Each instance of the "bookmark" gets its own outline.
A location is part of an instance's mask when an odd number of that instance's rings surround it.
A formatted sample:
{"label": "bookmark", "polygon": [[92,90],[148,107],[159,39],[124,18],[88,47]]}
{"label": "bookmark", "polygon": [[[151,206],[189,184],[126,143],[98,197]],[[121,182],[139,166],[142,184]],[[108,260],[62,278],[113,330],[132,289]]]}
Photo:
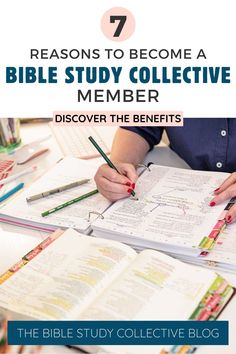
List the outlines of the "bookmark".
{"label": "bookmark", "polygon": [[225,220],[218,220],[209,235],[204,237],[199,244],[198,247],[205,250],[211,250],[214,246],[221,232],[225,229],[226,225],[226,224]]}
{"label": "bookmark", "polygon": [[26,265],[31,260],[35,257],[43,250],[46,248],[64,233],[64,231],[60,229],[59,229],[54,232],[48,237],[44,240],[31,251],[29,252],[19,261],[0,276],[0,285],[10,278],[14,273],[18,271]]}
{"label": "bookmark", "polygon": [[209,253],[204,253],[206,249],[208,251],[212,250],[218,238],[222,231],[226,228],[227,224],[225,220],[225,216],[227,212],[236,202],[236,197],[232,197],[226,206],[223,212],[221,213],[217,222],[208,236],[203,237],[198,246],[198,248],[204,249],[203,253],[202,251],[200,255],[201,256],[205,256]]}

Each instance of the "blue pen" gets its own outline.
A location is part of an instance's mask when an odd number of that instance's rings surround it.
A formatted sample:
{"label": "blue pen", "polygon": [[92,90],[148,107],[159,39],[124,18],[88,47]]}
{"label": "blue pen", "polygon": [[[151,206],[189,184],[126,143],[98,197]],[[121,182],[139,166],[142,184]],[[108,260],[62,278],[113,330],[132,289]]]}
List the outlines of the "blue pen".
{"label": "blue pen", "polygon": [[0,197],[0,202],[2,202],[11,196],[24,187],[24,183],[22,183],[18,184],[18,185],[7,192]]}

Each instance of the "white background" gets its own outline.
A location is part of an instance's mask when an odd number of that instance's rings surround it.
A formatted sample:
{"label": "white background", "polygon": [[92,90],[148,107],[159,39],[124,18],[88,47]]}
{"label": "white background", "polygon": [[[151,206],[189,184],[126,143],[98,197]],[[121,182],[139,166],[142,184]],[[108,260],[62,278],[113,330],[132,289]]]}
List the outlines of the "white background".
{"label": "white background", "polygon": [[[154,1],[104,0],[88,0],[84,1],[74,0],[61,1],[47,0],[34,1],[26,0],[15,0],[11,1],[1,1],[0,6],[1,51],[0,56],[0,117],[30,117],[34,116],[41,117],[52,116],[53,111],[68,110],[150,110],[174,110],[183,111],[185,117],[236,117],[235,98],[236,88],[235,77],[236,65],[235,50],[235,20],[234,1],[211,1],[201,0],[197,1],[177,0]],[[123,78],[128,68],[136,65],[145,66],[231,66],[231,84],[201,85],[192,84],[158,85],[132,85],[123,79],[120,85],[99,85],[63,84],[64,68],[68,66],[93,66],[124,66]],[[169,61],[160,59],[133,61],[127,59],[110,61],[100,60],[30,60],[30,48],[67,49],[89,49],[120,48],[126,51],[130,48],[169,49],[191,48],[195,54],[200,48],[204,49],[208,60],[175,60]],[[159,103],[77,103],[77,89],[94,89],[120,89],[124,88],[143,89],[154,88],[160,91]],[[112,42],[105,37],[100,28],[100,20],[105,11],[116,6],[126,7],[132,12],[136,20],[136,29],[132,37],[124,42]],[[5,66],[58,66],[60,84],[5,84]]]}

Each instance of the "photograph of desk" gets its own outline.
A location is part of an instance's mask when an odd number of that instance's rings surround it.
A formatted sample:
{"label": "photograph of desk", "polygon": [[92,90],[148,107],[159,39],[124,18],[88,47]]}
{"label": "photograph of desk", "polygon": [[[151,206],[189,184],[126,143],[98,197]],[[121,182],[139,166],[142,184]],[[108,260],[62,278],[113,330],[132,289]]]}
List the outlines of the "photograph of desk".
{"label": "photograph of desk", "polygon": [[[48,122],[22,124],[20,129],[22,142],[22,145],[30,143],[40,138],[51,136],[41,143],[42,148],[49,148],[49,151],[37,157],[26,164],[17,166],[13,173],[20,172],[26,168],[37,165],[37,171],[31,174],[25,176],[20,180],[28,184],[47,171],[51,167],[55,165],[63,156],[61,150],[51,132]],[[4,272],[10,266],[20,259],[23,254],[38,244],[47,235],[42,232],[21,228],[6,224],[0,223],[1,238],[0,259],[0,273]],[[220,317],[221,320],[226,320],[230,321],[230,343],[229,347],[203,347],[198,349],[197,353],[202,354],[231,354],[236,353],[236,338],[234,334],[236,333],[236,323],[235,319],[236,307],[236,298],[233,298],[231,302]],[[150,152],[146,158],[145,162],[151,161],[157,164],[176,167],[189,168],[185,162],[172,151],[165,143],[162,143]],[[111,148],[112,142],[116,128],[104,127],[97,128],[102,130],[104,138],[108,147]],[[40,353],[71,353],[73,350],[63,347],[44,347]],[[233,286],[236,286],[236,275],[224,272],[218,272],[230,281]],[[92,159],[98,166],[104,163],[102,158]],[[16,234],[19,234],[19,240],[16,239]],[[20,239],[22,234],[24,234],[24,238]]]}

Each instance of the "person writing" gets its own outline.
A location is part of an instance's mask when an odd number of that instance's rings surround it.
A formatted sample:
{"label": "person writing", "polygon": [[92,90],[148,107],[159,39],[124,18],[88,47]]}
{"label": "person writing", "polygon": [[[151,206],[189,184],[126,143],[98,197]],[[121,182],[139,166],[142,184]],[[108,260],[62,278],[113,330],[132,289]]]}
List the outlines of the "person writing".
{"label": "person writing", "polygon": [[[184,127],[169,127],[165,128],[170,144],[170,148],[174,151],[193,169],[212,171],[230,172],[231,174],[214,192],[214,196],[209,205],[213,207],[224,201],[236,196],[236,119],[232,118],[221,119],[211,118],[189,118],[184,120]],[[120,174],[106,164],[100,166],[95,176],[95,180],[99,192],[112,201],[127,197],[134,189],[138,176],[136,170],[136,166],[142,162],[145,156],[154,146],[160,142],[164,128],[154,127],[124,127],[118,129],[113,142],[111,155],[111,159],[118,169]],[[236,204],[226,213],[226,221],[230,223],[236,220]]]}

